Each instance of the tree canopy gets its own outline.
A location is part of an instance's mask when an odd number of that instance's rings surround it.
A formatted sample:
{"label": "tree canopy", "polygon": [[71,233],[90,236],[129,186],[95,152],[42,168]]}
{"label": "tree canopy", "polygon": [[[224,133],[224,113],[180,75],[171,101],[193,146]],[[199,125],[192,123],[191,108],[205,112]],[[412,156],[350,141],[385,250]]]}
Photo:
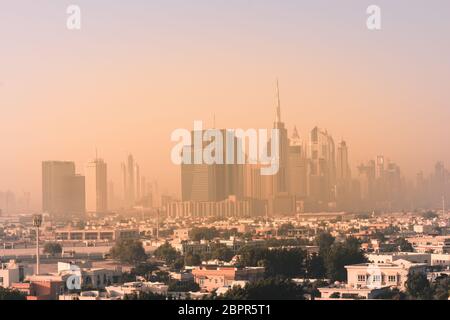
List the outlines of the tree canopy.
{"label": "tree canopy", "polygon": [[236,286],[232,288],[218,299],[233,300],[304,300],[304,292],[302,287],[287,279],[277,278],[270,278],[249,283],[243,288],[239,286]]}
{"label": "tree canopy", "polygon": [[406,291],[409,296],[415,299],[424,300],[432,299],[432,290],[429,282],[425,274],[421,273],[410,273],[406,282]]}
{"label": "tree canopy", "polygon": [[147,256],[143,247],[142,242],[135,240],[121,240],[116,243],[114,247],[111,248],[110,252],[113,259],[116,259],[123,263],[131,264],[136,266],[147,260]]}
{"label": "tree canopy", "polygon": [[298,248],[285,249],[281,248],[276,248],[270,249],[261,247],[247,246],[242,248],[238,253],[239,257],[238,264],[247,267],[251,267],[262,266],[266,268],[266,275],[270,277],[279,276],[290,278],[298,277],[304,275],[304,264],[306,256],[306,252]]}
{"label": "tree canopy", "polygon": [[49,254],[53,256],[58,255],[56,254],[61,254],[63,249],[61,245],[61,244],[54,242],[48,242],[46,243],[45,243],[43,251],[45,254]]}
{"label": "tree canopy", "polygon": [[189,232],[189,236],[191,240],[195,241],[206,240],[211,240],[219,236],[219,232],[216,228],[212,227],[213,228],[202,227],[198,227],[200,228],[194,228]]}
{"label": "tree canopy", "polygon": [[17,290],[13,289],[0,287],[0,300],[25,300],[26,298],[24,294]]}

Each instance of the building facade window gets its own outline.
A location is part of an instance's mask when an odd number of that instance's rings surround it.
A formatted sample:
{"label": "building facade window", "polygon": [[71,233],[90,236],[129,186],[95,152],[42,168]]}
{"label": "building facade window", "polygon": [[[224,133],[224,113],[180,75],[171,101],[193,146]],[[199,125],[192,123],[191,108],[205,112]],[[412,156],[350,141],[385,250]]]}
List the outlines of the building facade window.
{"label": "building facade window", "polygon": [[373,282],[381,282],[382,278],[381,279],[381,275],[373,275]]}

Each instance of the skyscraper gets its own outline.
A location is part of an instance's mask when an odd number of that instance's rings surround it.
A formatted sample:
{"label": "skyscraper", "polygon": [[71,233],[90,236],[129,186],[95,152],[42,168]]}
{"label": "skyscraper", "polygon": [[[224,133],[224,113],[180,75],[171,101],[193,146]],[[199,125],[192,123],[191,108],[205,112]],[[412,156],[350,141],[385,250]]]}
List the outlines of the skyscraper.
{"label": "skyscraper", "polygon": [[326,203],[335,200],[336,176],[335,147],[334,141],[327,131],[316,127],[311,131],[310,142],[310,155],[311,159],[310,166],[310,195],[313,200],[323,203]]}
{"label": "skyscraper", "polygon": [[84,213],[85,207],[85,198],[84,177],[75,174],[75,165],[73,162],[61,161],[46,161],[42,163],[42,208],[44,212],[47,212],[56,217],[63,217],[72,214],[77,214]]}
{"label": "skyscraper", "polygon": [[289,142],[287,130],[284,124],[281,120],[281,107],[279,87],[278,80],[277,83],[277,89],[276,93],[277,95],[277,99],[276,118],[274,124],[274,129],[279,129],[279,169],[277,173],[273,177],[274,181],[273,186],[274,190],[273,193],[275,197],[279,195],[287,195],[289,186],[288,161],[289,146]]}
{"label": "skyscraper", "polygon": [[234,156],[232,164],[222,163],[214,163],[210,164],[204,163],[195,164],[193,160],[196,153],[202,153],[209,143],[205,141],[201,146],[194,144],[194,138],[197,134],[204,135],[206,130],[199,132],[192,132],[192,141],[191,145],[184,148],[183,152],[189,154],[191,159],[190,164],[183,163],[181,166],[182,196],[183,201],[221,201],[227,199],[230,195],[241,196],[243,192],[242,183],[242,165],[237,164],[236,160],[237,156],[238,141],[233,132],[223,129],[217,129],[222,137],[229,137],[224,139],[222,152],[223,159],[227,159],[230,153]]}
{"label": "skyscraper", "polygon": [[134,206],[140,195],[140,169],[138,165],[135,161],[132,155],[130,154],[127,159],[126,163],[122,163],[121,169],[122,173],[123,194],[124,204],[125,208],[130,208]]}
{"label": "skyscraper", "polygon": [[347,145],[345,141],[341,141],[338,146],[336,164],[336,195],[339,206],[342,209],[350,209],[351,201],[351,174],[349,162],[348,157],[348,149]]}
{"label": "skyscraper", "polygon": [[128,206],[133,206],[135,201],[135,164],[133,156],[131,154],[128,156],[127,165],[127,183],[126,198],[126,202]]}
{"label": "skyscraper", "polygon": [[85,177],[81,175],[73,175],[66,178],[66,194],[65,196],[67,200],[67,211],[66,211],[69,215],[74,215],[78,217],[86,213],[86,204],[85,181]]}
{"label": "skyscraper", "polygon": [[337,181],[345,181],[351,178],[350,168],[349,164],[348,155],[348,149],[347,145],[345,141],[341,141],[339,144],[337,154],[337,162],[336,177]]}
{"label": "skyscraper", "polygon": [[289,194],[290,194],[299,198],[306,198],[308,193],[308,164],[305,147],[302,143],[296,127],[295,126],[292,136],[290,140],[289,153]]}
{"label": "skyscraper", "polygon": [[98,158],[93,161],[88,163],[86,167],[86,208],[87,212],[98,213],[102,212],[106,212],[108,207],[107,176],[107,164],[101,159]]}

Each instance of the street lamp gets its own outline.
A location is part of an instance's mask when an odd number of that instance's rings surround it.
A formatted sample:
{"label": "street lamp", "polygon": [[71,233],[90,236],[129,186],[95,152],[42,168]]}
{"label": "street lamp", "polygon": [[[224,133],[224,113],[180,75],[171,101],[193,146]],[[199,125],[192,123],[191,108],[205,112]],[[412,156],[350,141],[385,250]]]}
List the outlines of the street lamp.
{"label": "street lamp", "polygon": [[40,271],[40,261],[39,256],[40,258],[39,245],[39,228],[41,227],[42,223],[42,215],[38,214],[37,214],[33,216],[33,225],[36,229],[36,275],[39,275]]}

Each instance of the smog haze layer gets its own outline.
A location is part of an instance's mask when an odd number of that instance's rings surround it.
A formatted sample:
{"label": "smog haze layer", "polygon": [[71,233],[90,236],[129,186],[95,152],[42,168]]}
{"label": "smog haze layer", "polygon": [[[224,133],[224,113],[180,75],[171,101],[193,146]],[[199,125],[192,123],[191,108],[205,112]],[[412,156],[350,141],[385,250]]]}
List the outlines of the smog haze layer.
{"label": "smog haze layer", "polygon": [[171,132],[178,128],[192,129],[194,120],[203,120],[206,125],[224,128],[270,128],[275,118],[275,79],[279,79],[283,120],[290,132],[296,125],[302,139],[307,140],[311,129],[316,126],[327,129],[338,142],[342,137],[347,141],[352,168],[381,154],[398,163],[407,177],[412,179],[418,171],[430,172],[437,160],[450,166],[449,123],[450,44],[448,40],[450,5],[449,1],[375,1],[382,9],[382,30],[371,32],[366,27],[368,1],[291,1],[193,0],[135,1],[78,0],[82,15],[82,29],[75,32],[66,29],[68,1],[31,1],[19,0],[1,4],[0,17],[1,56],[0,63],[0,151],[0,190],[31,191],[34,208],[40,208],[41,160],[68,160],[76,162],[78,172],[83,174],[86,163],[95,157],[95,152],[107,162],[109,179],[120,183],[120,163],[131,153],[140,164],[144,175],[159,182],[162,191],[179,194],[180,170],[170,162]]}

